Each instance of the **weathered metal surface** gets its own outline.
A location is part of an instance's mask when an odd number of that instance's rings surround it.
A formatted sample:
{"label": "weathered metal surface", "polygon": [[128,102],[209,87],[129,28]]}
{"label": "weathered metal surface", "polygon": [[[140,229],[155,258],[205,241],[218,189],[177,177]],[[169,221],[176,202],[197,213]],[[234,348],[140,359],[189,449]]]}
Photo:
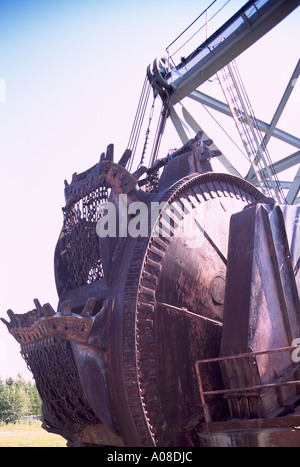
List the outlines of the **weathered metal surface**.
{"label": "weathered metal surface", "polygon": [[[299,397],[299,388],[300,384],[299,375],[299,364],[293,365],[290,360],[290,365],[280,376],[274,371],[276,379],[269,383],[264,383],[259,380],[260,375],[256,368],[258,356],[268,356],[284,352],[294,352],[298,346],[294,346],[271,349],[262,351],[246,352],[238,354],[232,354],[215,358],[204,359],[197,361],[195,365],[201,401],[204,409],[204,414],[206,426],[210,426],[212,420],[209,405],[206,398],[207,395],[218,395],[223,394],[228,401],[230,414],[231,419],[260,419],[267,416],[282,414],[287,407],[291,412],[294,403],[298,401]],[[203,380],[201,374],[204,371],[200,367],[209,363],[215,363],[221,366],[224,375],[223,379],[225,388],[221,389],[215,389],[207,391],[203,386]],[[282,393],[284,388],[291,388],[297,396],[296,397],[287,399],[287,394]],[[272,398],[272,413],[267,413],[266,400]],[[276,388],[275,398],[273,393],[267,395],[269,388]],[[256,377],[257,383],[250,382],[252,377]],[[248,379],[244,383],[239,384],[242,379]]]}
{"label": "weathered metal surface", "polygon": [[[42,306],[35,299],[35,309],[21,316],[8,311],[10,322],[4,320],[10,332],[21,345],[21,351],[33,373],[44,404],[44,427],[67,438],[70,445],[129,446],[196,446],[200,444],[198,435],[204,421],[204,414],[198,388],[195,364],[196,360],[219,357],[222,335],[230,217],[252,204],[265,201],[263,195],[254,187],[240,178],[229,175],[212,173],[209,161],[214,155],[199,135],[172,156],[161,161],[147,174],[146,183],[138,178],[146,171],[142,167],[133,174],[127,173],[125,166],[130,154],[127,150],[118,164],[113,162],[113,147],[109,146],[99,163],[82,174],[75,174],[70,185],[66,183],[65,194],[64,222],[55,253],[55,273],[59,300],[56,312],[48,303]],[[116,212],[116,236],[98,237],[96,229],[102,211],[98,208],[106,201],[112,202]],[[124,235],[134,217],[134,204],[138,200],[147,206],[148,235]],[[221,396],[208,396],[213,421],[229,417],[227,401]],[[203,378],[207,390],[224,387],[221,371],[209,364]],[[160,203],[160,209],[152,210],[152,203]],[[162,176],[155,175],[164,166]],[[125,205],[126,219],[121,217]],[[185,221],[190,229],[185,231]]]}
{"label": "weathered metal surface", "polygon": [[296,206],[283,206],[282,210],[283,212],[284,221],[286,228],[286,232],[291,256],[293,265],[293,272],[295,279],[297,288],[299,294],[300,288],[300,205]]}
{"label": "weathered metal surface", "polygon": [[[288,417],[287,414],[295,411],[300,398],[300,380],[299,363],[292,357],[297,347],[294,339],[298,339],[300,334],[299,323],[300,302],[295,278],[293,260],[291,255],[282,212],[273,200],[265,200],[265,203],[256,203],[231,217],[227,264],[227,271],[222,336],[219,357],[199,360],[196,364],[198,382],[206,423],[202,425],[203,433],[199,435],[200,444],[205,446],[210,445],[252,446],[263,445],[293,446],[300,443],[300,432],[295,429],[297,416]],[[216,421],[212,418],[208,396],[223,394],[228,401],[231,420]],[[206,374],[205,365],[214,364],[221,368],[224,387],[207,390],[201,374]]]}
{"label": "weathered metal surface", "polygon": [[[225,298],[224,321],[221,348],[221,355],[228,355],[262,351],[282,347],[289,347],[294,339],[300,335],[299,318],[300,305],[281,209],[273,203],[268,205],[258,204],[232,216],[229,242],[228,265]],[[281,382],[284,375],[296,372],[290,353],[266,353],[258,356],[254,354],[252,359],[230,360],[222,362],[226,387],[248,387]],[[262,416],[269,416],[298,394],[297,386],[281,388],[280,398],[276,389],[257,391],[256,397],[260,399]],[[245,393],[245,404],[250,399]],[[238,283],[240,288],[233,288]]]}

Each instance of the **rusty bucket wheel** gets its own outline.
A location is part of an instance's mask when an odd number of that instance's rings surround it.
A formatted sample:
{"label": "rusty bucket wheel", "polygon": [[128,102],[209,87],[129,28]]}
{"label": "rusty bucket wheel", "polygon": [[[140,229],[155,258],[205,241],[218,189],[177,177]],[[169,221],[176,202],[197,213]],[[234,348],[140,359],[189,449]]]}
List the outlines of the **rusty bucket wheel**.
{"label": "rusty bucket wheel", "polygon": [[[169,238],[162,236],[163,216],[160,212],[149,238],[138,238],[129,265],[124,295],[122,340],[123,378],[128,413],[119,420],[120,429],[131,445],[144,446],[190,446],[195,444],[197,426],[203,418],[194,368],[194,363],[197,359],[217,356],[220,347],[226,268],[226,256],[230,216],[252,203],[264,199],[263,195],[254,187],[240,178],[225,174],[210,173],[201,175],[193,174],[177,182],[163,194],[159,193],[159,202],[176,203],[183,208],[187,203],[192,208],[188,215],[192,214],[197,206],[203,205],[204,225],[200,226],[198,233],[202,238],[199,245],[188,248],[184,239],[176,236],[173,229]],[[216,400],[216,410],[223,410],[221,402]],[[207,375],[208,386],[212,375]],[[217,373],[213,378],[221,378]]]}

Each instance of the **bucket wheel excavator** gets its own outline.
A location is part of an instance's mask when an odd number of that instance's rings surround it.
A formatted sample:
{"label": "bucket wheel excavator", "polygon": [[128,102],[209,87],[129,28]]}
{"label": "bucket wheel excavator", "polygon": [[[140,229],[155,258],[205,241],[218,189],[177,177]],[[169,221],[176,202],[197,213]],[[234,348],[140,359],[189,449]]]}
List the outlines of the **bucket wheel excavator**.
{"label": "bucket wheel excavator", "polygon": [[[180,148],[159,159],[156,154],[165,120],[172,114],[172,105],[181,93],[189,92],[198,73],[191,67],[188,72],[186,90],[181,77],[177,87],[168,81],[167,60],[157,60],[148,68],[147,79],[163,103],[162,117],[152,159],[148,167],[140,164],[134,172],[130,170],[133,154],[132,147],[116,158],[111,143],[98,163],[83,173],[73,175],[71,183],[65,182],[65,200],[63,225],[55,251],[55,275],[58,297],[57,310],[34,299],[34,309],[21,315],[8,311],[9,321],[2,320],[21,347],[21,352],[34,376],[43,404],[43,428],[67,438],[69,446],[158,447],[182,447],[224,445],[299,445],[297,405],[300,385],[297,345],[300,341],[299,316],[299,247],[295,205],[289,213],[292,231],[287,230],[282,206],[268,193],[241,177],[228,173],[217,173],[212,170],[211,159],[222,154],[200,130]],[[250,1],[234,17],[244,19],[245,31],[241,26],[231,34],[240,39],[223,40],[209,57],[205,69],[213,74],[277,23],[295,9],[297,2],[268,1],[257,7],[253,17],[247,11],[259,2]],[[197,58],[196,50],[191,59]]]}

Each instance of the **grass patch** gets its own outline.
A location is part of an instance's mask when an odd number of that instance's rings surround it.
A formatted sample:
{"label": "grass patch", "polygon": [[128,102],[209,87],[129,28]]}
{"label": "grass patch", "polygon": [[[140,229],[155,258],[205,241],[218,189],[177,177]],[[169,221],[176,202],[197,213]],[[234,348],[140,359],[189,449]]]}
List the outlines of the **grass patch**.
{"label": "grass patch", "polygon": [[19,422],[15,424],[1,425],[0,428],[0,447],[65,447],[67,442],[65,439],[58,435],[46,432],[41,426],[41,421],[37,420],[31,420],[33,421]]}

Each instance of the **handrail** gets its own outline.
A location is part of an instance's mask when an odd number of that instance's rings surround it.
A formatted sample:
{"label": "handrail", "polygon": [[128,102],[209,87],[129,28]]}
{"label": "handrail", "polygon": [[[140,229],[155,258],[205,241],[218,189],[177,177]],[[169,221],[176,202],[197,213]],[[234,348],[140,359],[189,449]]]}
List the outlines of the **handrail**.
{"label": "handrail", "polygon": [[211,417],[209,407],[205,399],[205,395],[209,395],[228,394],[260,390],[267,388],[295,385],[298,384],[300,385],[300,380],[289,381],[285,382],[273,383],[269,383],[258,385],[248,386],[209,391],[204,391],[203,388],[202,380],[199,368],[200,364],[204,364],[229,360],[239,359],[246,358],[253,358],[254,356],[268,354],[276,353],[295,350],[298,346],[288,346],[290,347],[285,347],[260,351],[231,355],[199,360],[195,363],[195,367],[200,395],[201,402],[203,407],[205,422],[211,422]]}
{"label": "handrail", "polygon": [[291,0],[287,2],[284,0],[250,0],[216,31],[181,62],[166,74],[165,80],[168,85],[172,85],[174,91],[171,96],[171,103],[174,105],[189,94],[250,46],[274,27],[295,9],[299,4],[298,0]]}
{"label": "handrail", "polygon": [[[211,43],[215,41],[218,37],[222,37],[225,31],[237,21],[250,7],[254,5],[257,0],[249,0],[246,4],[241,7],[238,11],[210,36],[190,54],[185,58],[184,62],[183,62],[176,66],[176,70],[180,70],[184,66],[186,66],[188,62],[192,60],[197,54],[206,48],[210,49]],[[179,37],[190,28],[190,26],[206,12],[212,6],[214,2],[208,6],[194,22],[189,25],[166,49],[168,51],[169,47],[174,44]],[[172,70],[166,77],[166,79],[171,78]]]}

